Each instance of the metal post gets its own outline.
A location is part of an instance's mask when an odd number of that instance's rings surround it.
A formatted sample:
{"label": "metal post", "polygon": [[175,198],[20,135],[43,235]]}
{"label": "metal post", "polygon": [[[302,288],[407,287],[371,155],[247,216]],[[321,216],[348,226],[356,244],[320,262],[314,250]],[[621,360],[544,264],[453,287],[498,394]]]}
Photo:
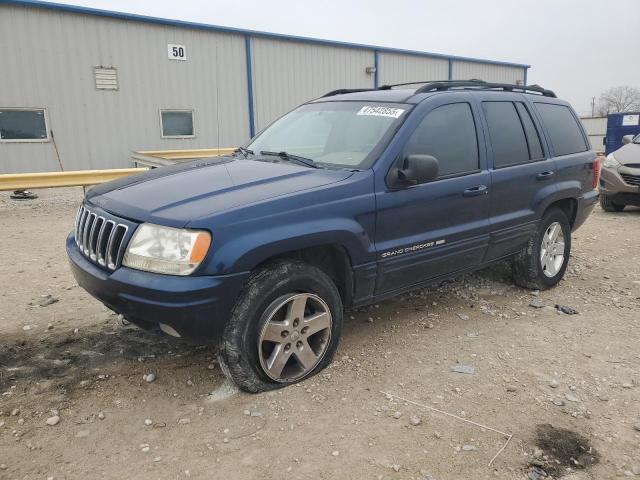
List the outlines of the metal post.
{"label": "metal post", "polygon": [[249,108],[249,124],[250,136],[252,139],[255,135],[254,103],[253,83],[252,66],[252,53],[251,38],[249,35],[245,35],[246,70],[247,78],[248,110]]}

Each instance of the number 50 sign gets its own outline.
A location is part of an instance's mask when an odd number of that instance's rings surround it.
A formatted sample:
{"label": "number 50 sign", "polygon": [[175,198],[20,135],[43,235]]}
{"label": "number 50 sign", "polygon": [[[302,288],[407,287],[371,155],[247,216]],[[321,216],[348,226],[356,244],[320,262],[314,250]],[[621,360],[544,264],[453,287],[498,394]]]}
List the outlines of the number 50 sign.
{"label": "number 50 sign", "polygon": [[168,54],[168,58],[171,60],[187,60],[186,53],[186,46],[182,45],[172,44],[167,44]]}

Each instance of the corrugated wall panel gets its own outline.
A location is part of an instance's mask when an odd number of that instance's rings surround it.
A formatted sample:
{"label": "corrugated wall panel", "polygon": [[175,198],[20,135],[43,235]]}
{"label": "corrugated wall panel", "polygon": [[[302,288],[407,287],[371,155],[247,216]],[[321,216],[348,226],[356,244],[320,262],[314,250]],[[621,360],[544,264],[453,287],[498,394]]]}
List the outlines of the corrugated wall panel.
{"label": "corrugated wall panel", "polygon": [[448,80],[448,60],[444,59],[394,53],[382,52],[379,55],[378,69],[379,67],[379,85],[402,83],[411,81]]}
{"label": "corrugated wall panel", "polygon": [[587,133],[593,150],[597,152],[604,152],[605,149],[604,142],[606,135],[608,117],[582,117],[580,119]]}
{"label": "corrugated wall panel", "polygon": [[[239,145],[249,137],[249,127],[244,39],[242,35],[204,31],[47,10],[0,5],[0,45],[11,45],[11,55],[3,55],[0,85],[0,107],[45,107],[65,170],[130,167],[130,151],[145,149],[184,149]],[[0,173],[58,170],[54,143],[0,143]],[[194,110],[196,139],[161,139],[159,112],[160,108],[185,108]],[[95,90],[94,66],[116,67],[118,74],[119,91]],[[187,45],[187,61],[168,60],[167,54],[168,43]]]}
{"label": "corrugated wall panel", "polygon": [[452,63],[452,76],[454,80],[458,80],[479,79],[491,82],[509,83],[514,84],[518,81],[524,81],[524,68],[476,62],[454,60]]}
{"label": "corrugated wall panel", "polygon": [[372,50],[338,47],[264,38],[252,38],[255,119],[257,131],[261,130],[278,117],[300,104],[324,94],[333,89],[342,88],[373,87],[374,75],[365,73],[366,67],[374,66],[374,54]]}

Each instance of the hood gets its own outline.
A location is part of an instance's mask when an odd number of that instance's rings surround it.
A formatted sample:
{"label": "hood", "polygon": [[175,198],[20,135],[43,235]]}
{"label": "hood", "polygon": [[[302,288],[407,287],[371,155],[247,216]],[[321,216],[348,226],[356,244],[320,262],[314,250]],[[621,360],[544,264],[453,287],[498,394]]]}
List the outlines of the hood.
{"label": "hood", "polygon": [[155,169],[94,187],[87,194],[87,201],[115,215],[138,221],[150,222],[179,227],[185,226],[189,221],[230,209],[301,191],[319,187],[346,179],[353,173],[345,170],[314,169],[287,162],[275,163],[226,157],[219,157]]}
{"label": "hood", "polygon": [[634,168],[640,168],[640,144],[630,143],[612,152],[616,160],[623,165]]}

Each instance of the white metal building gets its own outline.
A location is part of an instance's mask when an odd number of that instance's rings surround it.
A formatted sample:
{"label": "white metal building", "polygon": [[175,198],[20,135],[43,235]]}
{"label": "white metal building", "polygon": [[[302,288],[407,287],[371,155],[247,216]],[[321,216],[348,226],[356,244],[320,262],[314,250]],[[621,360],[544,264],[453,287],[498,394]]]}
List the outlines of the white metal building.
{"label": "white metal building", "polygon": [[252,135],[295,106],[337,88],[373,87],[391,83],[431,80],[480,78],[489,81],[526,84],[528,65],[492,61],[243,30],[29,0],[0,0],[0,100],[0,173],[9,173],[59,170],[59,159],[66,170],[128,167],[132,150],[157,150],[232,147],[246,142]]}
{"label": "white metal building", "polygon": [[604,140],[606,136],[608,117],[581,117],[580,119],[588,135],[593,150],[597,152],[604,152],[605,148],[604,144]]}

